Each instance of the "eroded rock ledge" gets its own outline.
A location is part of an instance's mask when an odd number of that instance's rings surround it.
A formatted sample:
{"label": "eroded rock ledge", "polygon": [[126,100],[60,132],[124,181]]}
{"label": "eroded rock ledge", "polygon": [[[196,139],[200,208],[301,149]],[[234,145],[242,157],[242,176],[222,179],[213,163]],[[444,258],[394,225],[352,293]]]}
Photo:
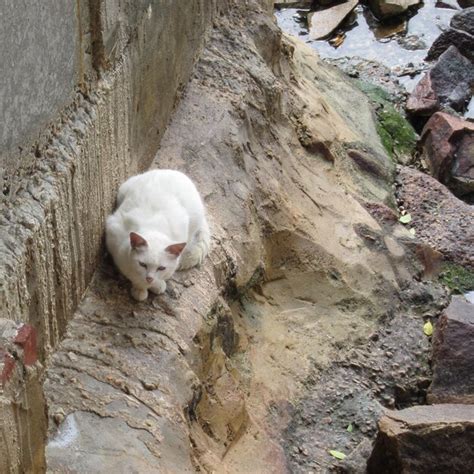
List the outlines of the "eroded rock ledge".
{"label": "eroded rock ledge", "polygon": [[[329,467],[336,461],[327,454],[328,448],[354,452],[375,433],[375,421],[382,405],[391,406],[422,397],[428,382],[428,343],[422,332],[422,314],[441,298],[430,285],[411,281],[420,269],[413,255],[417,242],[396,220],[379,217],[392,214],[394,166],[380,143],[367,99],[336,71],[320,62],[308,47],[283,37],[268,14],[257,1],[233,2],[228,15],[219,17],[155,158],[153,167],[182,169],[194,179],[205,198],[213,233],[213,251],[203,267],[179,274],[165,295],[139,304],[129,299],[128,286],[107,261],[102,265],[68,329],[68,334],[51,361],[45,386],[50,416],[50,439],[46,454],[51,471],[93,471],[98,466],[110,472],[144,471],[149,472],[300,472]],[[330,423],[340,424],[340,431],[323,429]],[[357,428],[353,435],[345,429],[352,420]],[[404,331],[390,335],[400,325]]]}

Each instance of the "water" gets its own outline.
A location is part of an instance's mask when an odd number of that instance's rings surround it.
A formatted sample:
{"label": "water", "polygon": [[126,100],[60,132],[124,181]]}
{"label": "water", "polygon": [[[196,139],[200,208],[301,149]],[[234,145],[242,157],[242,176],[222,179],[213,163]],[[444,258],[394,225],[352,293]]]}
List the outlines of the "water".
{"label": "water", "polygon": [[464,295],[467,300],[472,304],[474,304],[474,291],[469,291]]}
{"label": "water", "polygon": [[278,23],[283,30],[300,38],[317,50],[321,57],[335,59],[345,57],[358,57],[368,60],[376,61],[392,69],[399,67],[407,67],[410,63],[414,65],[422,64],[430,46],[443,30],[449,26],[450,19],[457,10],[436,7],[436,0],[427,0],[418,10],[415,15],[408,19],[405,26],[401,21],[395,28],[402,28],[406,31],[388,38],[382,36],[388,32],[377,27],[377,22],[366,6],[359,5],[355,11],[355,21],[352,25],[345,28],[345,41],[337,48],[333,47],[328,41],[314,41],[309,38],[306,22],[298,12],[305,12],[300,9],[283,9],[275,12]]}

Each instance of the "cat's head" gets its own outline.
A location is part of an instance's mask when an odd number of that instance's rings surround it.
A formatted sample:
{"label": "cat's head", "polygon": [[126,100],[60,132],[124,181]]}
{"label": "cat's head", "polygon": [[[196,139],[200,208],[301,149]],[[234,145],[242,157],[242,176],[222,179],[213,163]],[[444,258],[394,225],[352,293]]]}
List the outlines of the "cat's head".
{"label": "cat's head", "polygon": [[152,286],[156,280],[165,280],[171,277],[176,270],[179,264],[179,258],[187,243],[165,244],[162,238],[151,236],[147,239],[133,231],[129,235],[130,239],[131,253],[131,262],[132,268],[137,280],[148,286]]}

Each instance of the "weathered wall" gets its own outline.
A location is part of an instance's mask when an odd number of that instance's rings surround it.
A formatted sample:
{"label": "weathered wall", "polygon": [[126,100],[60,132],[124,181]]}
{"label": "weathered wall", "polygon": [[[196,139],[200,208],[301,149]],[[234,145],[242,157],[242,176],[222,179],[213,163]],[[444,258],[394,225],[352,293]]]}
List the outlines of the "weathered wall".
{"label": "weathered wall", "polygon": [[[126,177],[146,168],[153,156],[182,86],[186,83],[216,8],[216,0],[91,0],[30,2],[20,7],[10,0],[0,6],[2,80],[7,84],[0,96],[4,117],[0,134],[1,174],[3,181],[0,215],[0,318],[32,326],[38,360],[29,364],[35,371],[62,337],[67,322],[91,279],[100,254],[104,219],[112,208],[117,187]],[[0,348],[0,372],[2,380],[0,418],[5,426],[14,426],[0,437],[0,472],[16,472],[26,468],[33,462],[36,450],[43,448],[41,436],[36,434],[33,445],[26,451],[19,434],[28,432],[32,403],[21,404],[26,416],[17,417],[12,409],[29,390],[27,384],[17,381],[21,371],[8,370],[11,353],[5,345]],[[7,389],[10,384],[21,388],[15,391]]]}
{"label": "weathered wall", "polygon": [[5,0],[0,8],[0,45],[0,60],[2,76],[0,91],[0,108],[2,115],[2,125],[0,129],[0,166],[6,178],[20,168],[31,144],[70,101],[75,85],[79,79],[80,71],[78,65],[79,53],[78,48],[80,35],[77,26],[78,20],[75,3],[68,0],[27,0],[20,5],[14,0]]}

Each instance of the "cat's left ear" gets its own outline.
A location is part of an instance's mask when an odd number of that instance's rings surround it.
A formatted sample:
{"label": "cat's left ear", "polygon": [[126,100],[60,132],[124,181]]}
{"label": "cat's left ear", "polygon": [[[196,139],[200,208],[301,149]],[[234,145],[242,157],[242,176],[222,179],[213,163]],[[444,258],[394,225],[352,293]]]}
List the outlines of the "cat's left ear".
{"label": "cat's left ear", "polygon": [[182,252],[184,249],[186,245],[186,243],[180,243],[176,244],[173,244],[165,248],[165,251],[173,255],[177,258]]}
{"label": "cat's left ear", "polygon": [[138,234],[134,232],[129,233],[130,243],[132,249],[136,250],[142,248],[147,247],[148,243],[147,242],[143,237]]}

